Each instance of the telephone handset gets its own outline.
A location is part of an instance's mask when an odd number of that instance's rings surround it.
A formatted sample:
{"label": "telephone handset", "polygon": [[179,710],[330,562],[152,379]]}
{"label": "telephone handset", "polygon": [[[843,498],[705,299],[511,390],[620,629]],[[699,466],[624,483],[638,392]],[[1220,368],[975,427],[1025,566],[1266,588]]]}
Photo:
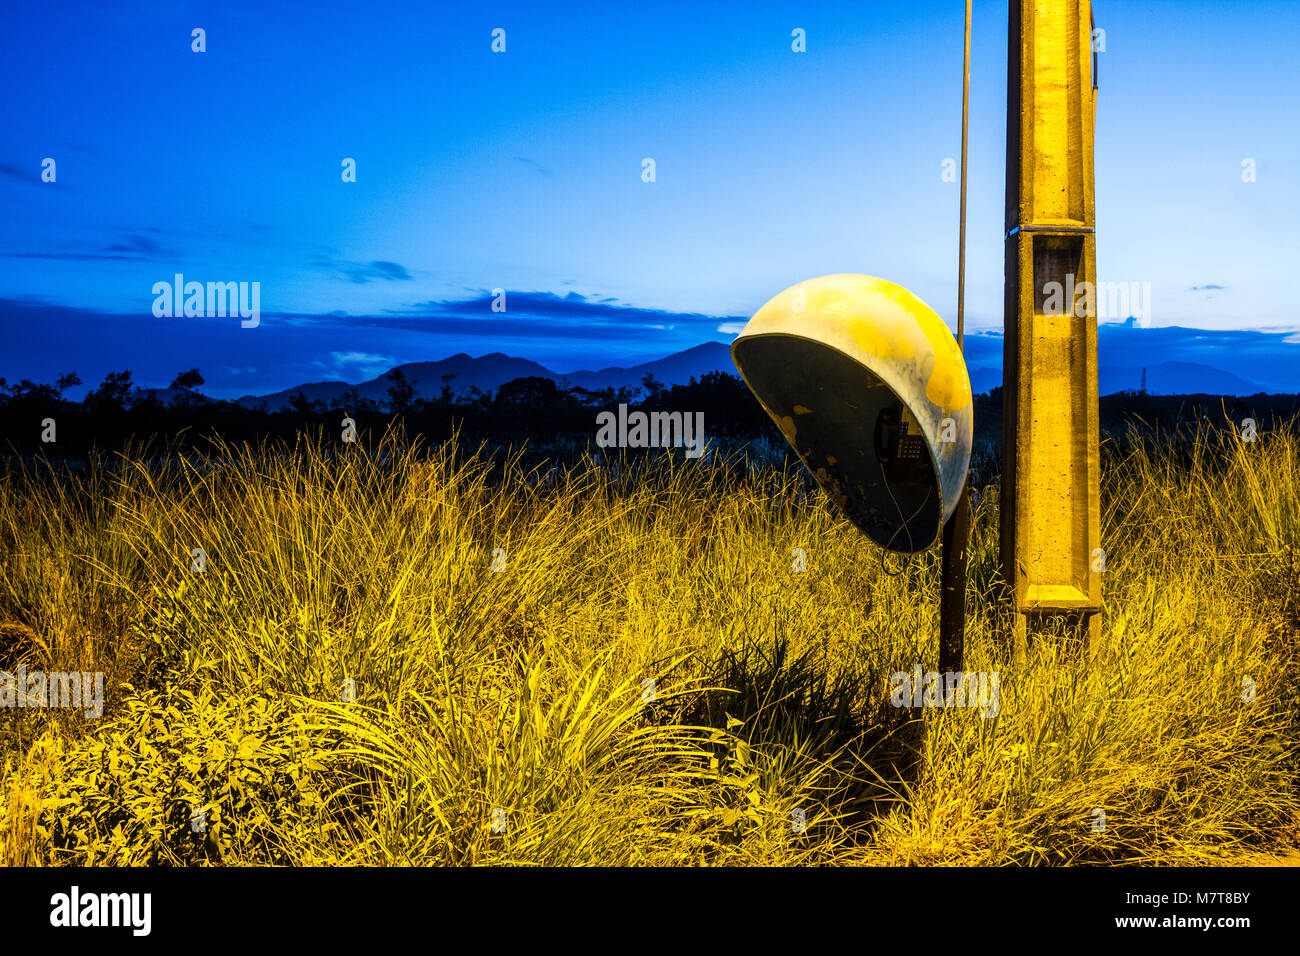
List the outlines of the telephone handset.
{"label": "telephone handset", "polygon": [[874,449],[887,481],[906,483],[930,483],[932,479],[930,463],[924,437],[914,416],[900,403],[893,403],[882,408],[876,419],[874,434]]}

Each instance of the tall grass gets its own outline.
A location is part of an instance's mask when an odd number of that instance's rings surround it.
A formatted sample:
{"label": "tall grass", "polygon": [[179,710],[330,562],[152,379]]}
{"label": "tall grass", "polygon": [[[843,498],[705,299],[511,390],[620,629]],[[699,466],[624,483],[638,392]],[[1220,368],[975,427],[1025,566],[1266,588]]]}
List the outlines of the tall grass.
{"label": "tall grass", "polygon": [[294,447],[215,447],[201,455],[130,453],[71,472],[10,461],[0,485],[0,669],[104,671],[108,676],[104,718],[51,709],[0,709],[0,833],[8,863],[180,864],[805,864],[1208,862],[1296,840],[1297,632],[1300,622],[1300,444],[1294,429],[1262,433],[1253,445],[1206,426],[1185,441],[1136,441],[1107,456],[1103,479],[1106,609],[1100,644],[1090,658],[1065,639],[1037,639],[1016,659],[998,594],[996,494],[985,495],[972,516],[966,669],[999,673],[1000,712],[892,707],[890,675],[936,664],[938,554],[886,558],[826,505],[796,468],[674,456],[527,467],[518,453],[501,459],[451,443],[428,449],[391,432],[370,448],[305,437]]}

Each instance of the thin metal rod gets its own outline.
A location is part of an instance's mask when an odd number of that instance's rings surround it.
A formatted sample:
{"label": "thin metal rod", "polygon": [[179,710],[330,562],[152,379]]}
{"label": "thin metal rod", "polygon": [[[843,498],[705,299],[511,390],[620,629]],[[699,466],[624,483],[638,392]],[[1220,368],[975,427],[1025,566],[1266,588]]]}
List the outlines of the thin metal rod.
{"label": "thin metal rod", "polygon": [[964,348],[964,290],[966,239],[966,210],[970,66],[970,49],[972,6],[972,0],[966,0],[965,13],[961,155],[958,299],[957,317],[958,331],[957,339],[959,346]]}
{"label": "thin metal rod", "polygon": [[[942,530],[943,555],[941,568],[940,607],[939,671],[947,673],[962,669],[964,662],[965,625],[966,621],[965,594],[967,571],[967,546],[969,535],[969,483],[964,481],[956,506]],[[972,0],[966,0],[963,82],[958,293],[958,345],[964,349],[964,290],[967,172],[971,12]]]}

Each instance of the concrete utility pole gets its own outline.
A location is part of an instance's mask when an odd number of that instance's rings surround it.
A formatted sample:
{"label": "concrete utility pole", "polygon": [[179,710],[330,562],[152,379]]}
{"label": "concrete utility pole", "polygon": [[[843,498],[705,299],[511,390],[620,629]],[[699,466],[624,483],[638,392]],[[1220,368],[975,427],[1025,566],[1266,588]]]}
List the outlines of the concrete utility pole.
{"label": "concrete utility pole", "polygon": [[1104,558],[1099,531],[1099,434],[1096,321],[1093,152],[1096,97],[1090,0],[1009,0],[1004,333],[1003,462],[1001,497],[1001,564],[1014,603],[1017,647],[1023,650],[1031,633],[1063,620],[1081,629],[1094,647],[1099,631]]}

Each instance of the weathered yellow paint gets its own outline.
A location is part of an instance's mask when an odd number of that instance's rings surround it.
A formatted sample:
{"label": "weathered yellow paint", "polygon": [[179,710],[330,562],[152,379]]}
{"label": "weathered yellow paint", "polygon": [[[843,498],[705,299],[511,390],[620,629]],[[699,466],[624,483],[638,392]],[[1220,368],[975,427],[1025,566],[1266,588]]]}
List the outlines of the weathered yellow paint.
{"label": "weathered yellow paint", "polygon": [[1067,300],[1065,314],[1045,314],[1047,282],[1095,283],[1093,164],[1095,93],[1091,84],[1091,0],[1011,0],[1009,50],[1010,57],[1004,387],[1004,463],[1002,485],[1002,564],[1018,611],[1035,618],[1058,613],[1085,613],[1094,634],[1101,604],[1101,574],[1092,569],[1094,550],[1099,547],[1098,405],[1095,296],[1079,297],[1077,311]]}
{"label": "weathered yellow paint", "polygon": [[[806,329],[820,318],[836,318],[836,338],[850,342],[858,353],[875,357],[884,362],[897,363],[933,356],[934,364],[923,370],[924,393],[930,402],[950,412],[960,412],[971,403],[969,375],[955,340],[945,323],[928,305],[902,286],[876,277],[853,274],[834,274],[804,281],[769,300],[753,317],[742,334],[751,335],[775,330],[790,331],[801,321]],[[869,300],[873,312],[865,322],[861,303]]]}

